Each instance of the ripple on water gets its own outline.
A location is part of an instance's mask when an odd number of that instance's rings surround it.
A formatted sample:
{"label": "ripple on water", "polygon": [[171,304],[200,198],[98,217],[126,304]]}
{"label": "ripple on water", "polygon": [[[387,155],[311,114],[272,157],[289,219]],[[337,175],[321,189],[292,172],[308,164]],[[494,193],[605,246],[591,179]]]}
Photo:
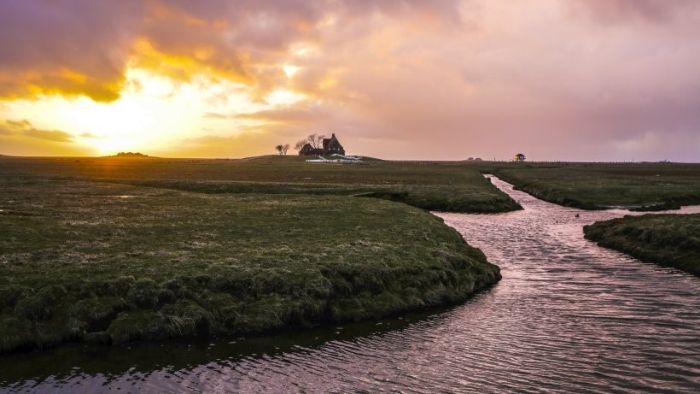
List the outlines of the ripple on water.
{"label": "ripple on water", "polygon": [[[309,346],[294,346],[285,351],[239,358],[223,358],[140,372],[137,368],[110,376],[77,372],[61,378],[51,377],[14,383],[0,391],[63,392],[138,391],[170,392],[187,391],[221,392],[368,391],[445,392],[464,391],[534,391],[621,392],[658,391],[697,392],[700,388],[700,280],[674,269],[642,263],[617,252],[603,249],[584,239],[581,226],[631,213],[623,210],[581,211],[543,202],[493,177],[493,183],[523,205],[525,210],[496,215],[438,214],[459,231],[473,245],[482,249],[492,262],[502,267],[503,280],[491,290],[481,293],[463,305],[397,329]],[[700,213],[700,207],[688,207],[677,213]]]}

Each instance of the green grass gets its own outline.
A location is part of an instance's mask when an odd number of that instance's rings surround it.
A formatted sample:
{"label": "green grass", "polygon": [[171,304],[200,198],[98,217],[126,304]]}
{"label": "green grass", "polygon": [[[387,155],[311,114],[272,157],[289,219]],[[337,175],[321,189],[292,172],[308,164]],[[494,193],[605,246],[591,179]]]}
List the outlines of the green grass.
{"label": "green grass", "polygon": [[625,164],[599,164],[591,163],[550,165],[538,163],[532,164],[508,165],[493,169],[496,175],[520,189],[541,199],[562,205],[586,209],[603,209],[613,207],[623,207],[638,211],[676,209],[683,205],[700,204],[700,164],[645,163]]}
{"label": "green grass", "polygon": [[[16,159],[28,165],[0,165],[0,244],[0,352],[48,347],[72,340],[115,344],[139,340],[243,334],[386,316],[406,311],[461,301],[500,278],[498,267],[490,264],[479,250],[469,247],[457,232],[421,209],[378,199],[331,195],[235,193],[213,194],[85,180],[108,171],[70,160],[40,159]],[[196,178],[204,172],[227,178],[228,162],[213,170],[209,162],[194,161],[191,166],[183,164],[180,175],[172,167],[185,162],[122,163],[110,162],[111,178],[134,179],[141,170],[145,175]]]}
{"label": "green grass", "polygon": [[510,211],[520,209],[519,205],[484,179],[478,168],[454,162],[396,162],[367,159],[364,164],[336,165],[306,163],[305,158],[296,156],[266,156],[250,159],[230,160],[132,158],[0,158],[0,176],[47,177],[73,178],[127,183],[137,185],[210,193],[312,194],[317,195],[351,195],[381,198],[404,203],[424,209],[437,211],[489,213]]}
{"label": "green grass", "polygon": [[600,222],[584,227],[585,237],[596,242],[600,245],[629,254],[641,260],[677,268],[700,277],[700,213],[691,215],[654,215],[632,216]]}

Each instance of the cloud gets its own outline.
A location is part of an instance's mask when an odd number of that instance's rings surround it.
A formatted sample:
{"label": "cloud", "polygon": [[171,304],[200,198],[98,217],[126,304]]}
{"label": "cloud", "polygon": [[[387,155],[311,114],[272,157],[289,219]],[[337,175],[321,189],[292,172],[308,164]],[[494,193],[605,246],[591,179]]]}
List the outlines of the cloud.
{"label": "cloud", "polygon": [[400,18],[418,14],[425,20],[450,17],[457,1],[439,1],[429,4],[419,1],[330,1],[277,0],[267,1],[246,0],[234,2],[219,0],[203,2],[153,0],[145,2],[96,2],[89,0],[69,0],[59,3],[36,0],[0,2],[0,24],[3,28],[0,44],[0,94],[9,97],[35,97],[42,94],[85,95],[97,101],[111,101],[119,97],[127,64],[150,69],[180,80],[191,80],[196,74],[246,83],[261,96],[286,79],[278,61],[287,55],[290,45],[300,41],[313,42],[321,39],[324,25],[337,18],[353,21],[374,14],[395,15]]}
{"label": "cloud", "polygon": [[586,13],[595,20],[601,22],[608,24],[613,24],[627,22],[643,22],[659,24],[670,22],[675,19],[681,17],[689,12],[693,13],[698,11],[698,3],[694,0],[576,0],[572,3],[576,6],[576,11],[582,11]]}
{"label": "cloud", "polygon": [[22,136],[55,142],[60,142],[62,143],[71,142],[73,139],[72,135],[63,131],[53,130],[37,129],[27,120],[21,120],[17,121],[13,120],[6,120],[4,125],[0,125],[0,135],[13,136]]}
{"label": "cloud", "polygon": [[[252,105],[206,106],[197,116],[202,122],[185,141],[173,141],[172,155],[229,156],[265,153],[278,142],[293,141],[312,132],[335,131],[352,152],[392,158],[431,158],[458,159],[470,156],[505,158],[522,149],[532,158],[586,159],[671,156],[666,147],[652,148],[668,135],[679,141],[696,141],[700,128],[700,40],[700,3],[694,0],[541,0],[534,2],[501,2],[488,0],[400,1],[340,0],[314,1],[289,0],[100,2],[73,0],[60,3],[34,1],[0,2],[0,20],[4,33],[0,39],[0,97],[36,97],[42,94],[85,95],[96,100],[113,101],[122,91],[125,69],[135,67],[191,85],[223,86],[222,81],[233,82],[254,101]],[[268,105],[264,100],[271,91],[281,90],[295,92],[305,99],[286,105]],[[700,161],[700,155],[675,144],[679,159]],[[61,134],[34,132],[32,138],[60,141]],[[284,73],[284,64],[294,66],[294,75]]]}
{"label": "cloud", "polygon": [[55,130],[48,130],[32,129],[24,131],[24,135],[35,138],[58,142],[68,142],[72,141],[72,136],[69,134],[61,131]]}
{"label": "cloud", "polygon": [[[608,159],[632,157],[630,152],[612,148],[617,140],[643,138],[649,130],[663,140],[666,134],[691,141],[700,128],[700,87],[697,82],[700,65],[700,44],[695,38],[700,21],[694,5],[680,4],[672,17],[661,18],[652,26],[629,21],[612,30],[592,26],[589,19],[569,14],[568,3],[551,1],[502,5],[497,2],[479,1],[464,9],[468,17],[479,21],[479,28],[446,33],[440,30],[422,31],[420,36],[410,38],[411,26],[384,23],[354,40],[343,43],[331,36],[333,56],[319,58],[317,63],[300,65],[314,71],[338,68],[335,86],[328,92],[323,92],[325,110],[335,113],[333,119],[353,119],[358,126],[347,131],[352,139],[367,141],[359,147],[384,156],[407,158],[457,158],[475,155],[506,158],[519,149],[541,159]],[[698,154],[679,149],[679,156],[686,160],[699,160]],[[645,158],[652,159],[653,151],[645,150]],[[649,11],[638,10],[648,18],[652,18]],[[319,127],[333,126],[318,120]]]}
{"label": "cloud", "polygon": [[273,123],[279,123],[288,124],[293,123],[297,124],[302,123],[302,124],[317,123],[327,121],[331,115],[326,107],[319,105],[306,105],[302,104],[298,106],[252,112],[235,114],[234,117],[240,119],[258,120]]}
{"label": "cloud", "polygon": [[72,135],[63,131],[36,128],[29,120],[5,120],[0,126],[0,148],[3,154],[7,154],[23,156],[49,155],[54,156],[85,156],[95,154],[91,150],[79,145],[74,144]]}
{"label": "cloud", "polygon": [[230,115],[213,112],[207,112],[203,114],[204,119],[205,118],[212,119],[228,119],[236,116],[234,115]]}
{"label": "cloud", "polygon": [[4,53],[0,60],[0,95],[13,97],[57,93],[68,95],[86,95],[98,101],[109,101],[118,97],[128,53],[131,42],[138,31],[142,10],[138,2],[120,2],[98,3],[88,0],[70,0],[62,2],[31,1],[5,1],[0,3],[0,23],[3,27],[3,33],[0,37],[0,53]]}
{"label": "cloud", "polygon": [[6,120],[5,123],[5,129],[10,133],[13,129],[16,130],[28,129],[32,127],[31,123],[27,120],[23,120]]}

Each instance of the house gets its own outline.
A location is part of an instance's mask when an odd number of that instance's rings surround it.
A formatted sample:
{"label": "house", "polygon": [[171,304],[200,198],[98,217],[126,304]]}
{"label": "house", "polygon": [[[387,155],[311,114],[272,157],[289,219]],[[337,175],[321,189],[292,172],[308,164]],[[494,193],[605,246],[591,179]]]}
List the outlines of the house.
{"label": "house", "polygon": [[523,162],[527,159],[526,158],[525,154],[521,153],[517,153],[514,157],[513,161],[518,162]]}
{"label": "house", "polygon": [[299,155],[302,156],[327,155],[331,155],[335,154],[340,155],[345,155],[345,151],[343,147],[338,140],[333,132],[331,138],[324,138],[322,142],[322,147],[315,148],[309,143],[305,144],[299,151]]}

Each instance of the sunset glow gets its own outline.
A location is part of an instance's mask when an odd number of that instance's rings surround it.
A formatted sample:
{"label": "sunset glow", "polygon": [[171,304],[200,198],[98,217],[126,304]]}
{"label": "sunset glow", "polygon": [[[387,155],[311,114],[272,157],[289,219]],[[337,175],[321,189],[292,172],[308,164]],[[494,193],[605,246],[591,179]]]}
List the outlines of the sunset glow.
{"label": "sunset glow", "polygon": [[354,153],[390,158],[463,159],[469,156],[504,159],[524,150],[531,159],[700,161],[700,89],[700,46],[696,38],[700,30],[700,4],[684,0],[589,0],[521,2],[466,0],[383,2],[319,1],[292,5],[282,1],[253,2],[244,7],[225,1],[183,3],[154,0],[141,2],[46,2],[38,1],[4,1],[0,8],[2,30],[0,68],[0,155],[105,155],[127,150],[167,156],[237,157],[272,153],[276,143],[292,143],[307,134],[337,132]]}

